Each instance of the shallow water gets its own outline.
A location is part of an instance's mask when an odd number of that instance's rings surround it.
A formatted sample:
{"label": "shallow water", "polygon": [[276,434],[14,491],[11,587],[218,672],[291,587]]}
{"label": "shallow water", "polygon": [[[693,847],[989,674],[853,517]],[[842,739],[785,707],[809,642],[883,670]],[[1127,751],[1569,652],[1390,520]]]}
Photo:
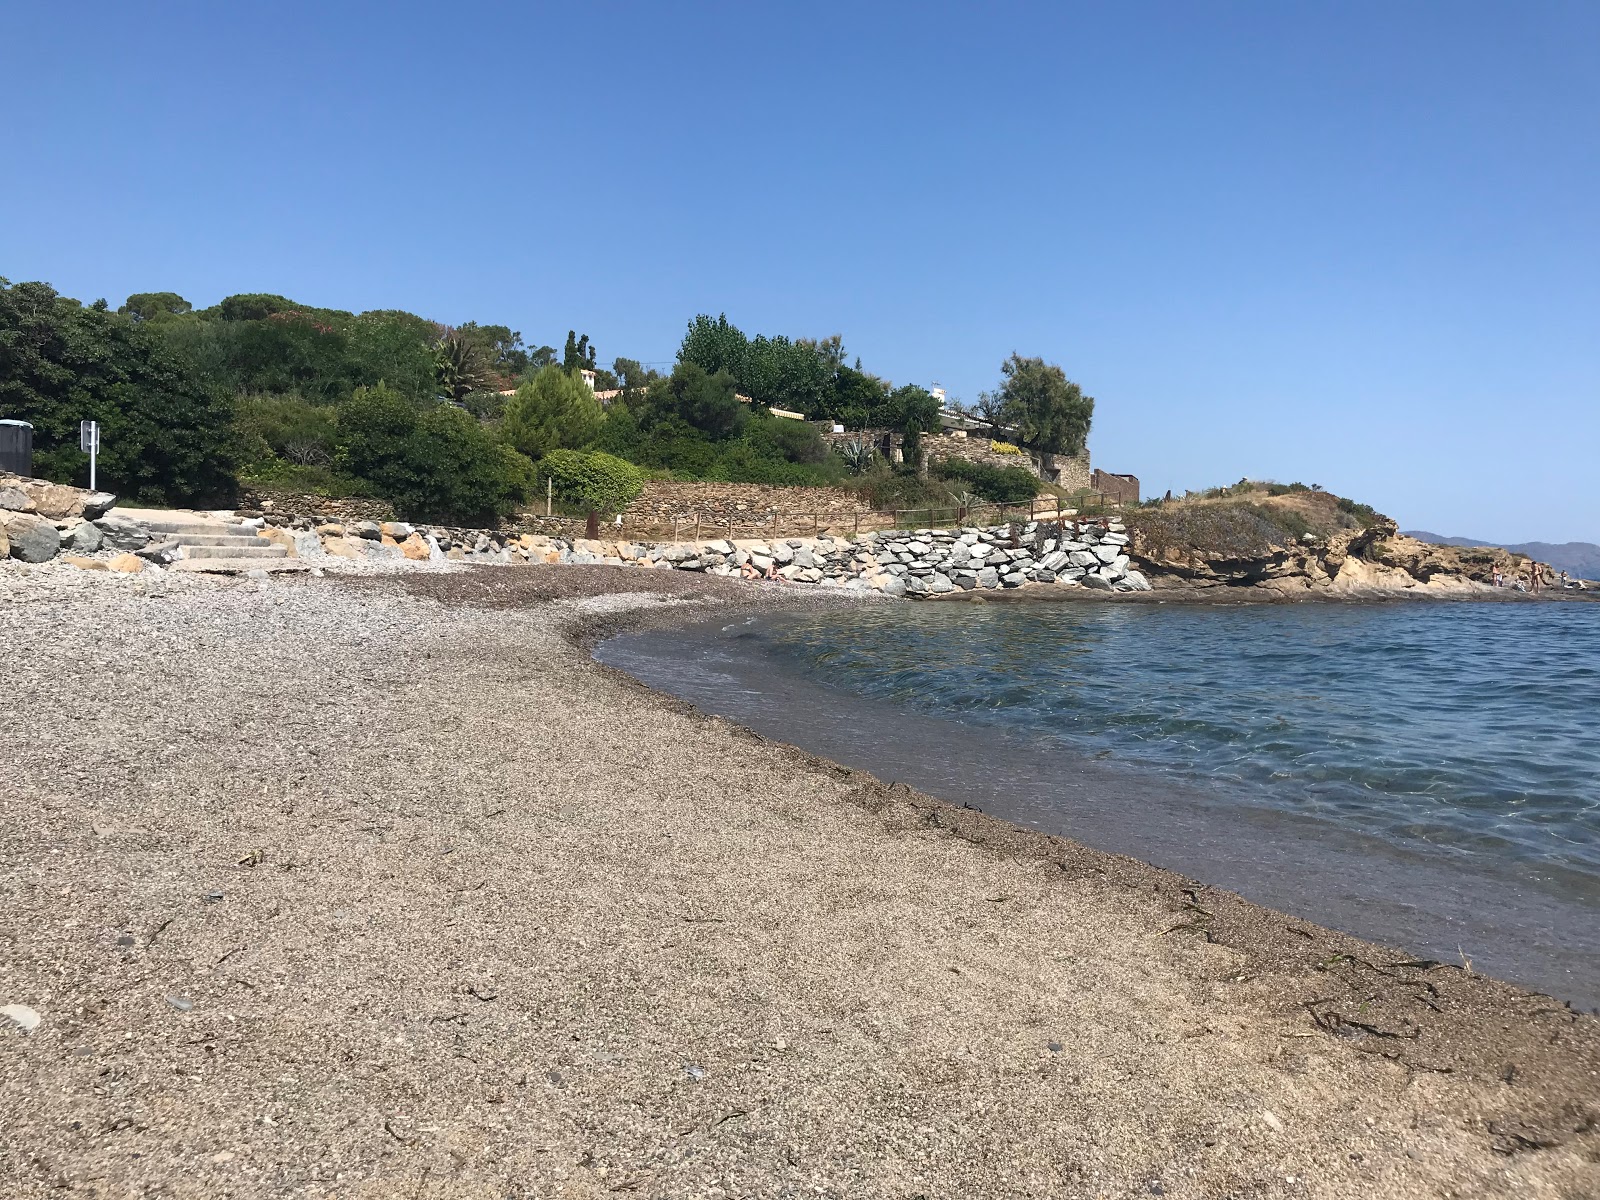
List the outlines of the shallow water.
{"label": "shallow water", "polygon": [[599,655],[650,683],[788,741],[1024,823],[1149,860],[1349,931],[1490,971],[1590,1007],[1600,1004],[1600,605],[1568,604],[1212,606],[863,604],[831,611],[613,639]]}

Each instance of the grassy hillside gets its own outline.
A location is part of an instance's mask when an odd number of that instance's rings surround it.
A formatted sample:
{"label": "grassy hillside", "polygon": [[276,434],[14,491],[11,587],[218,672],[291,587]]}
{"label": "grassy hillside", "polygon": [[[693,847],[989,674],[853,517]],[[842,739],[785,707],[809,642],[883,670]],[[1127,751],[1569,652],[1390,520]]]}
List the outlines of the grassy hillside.
{"label": "grassy hillside", "polygon": [[1243,481],[1237,485],[1146,504],[1125,514],[1126,521],[1143,536],[1144,543],[1154,551],[1247,557],[1257,557],[1279,547],[1325,539],[1340,532],[1367,528],[1389,520],[1366,505],[1301,485],[1282,485]]}

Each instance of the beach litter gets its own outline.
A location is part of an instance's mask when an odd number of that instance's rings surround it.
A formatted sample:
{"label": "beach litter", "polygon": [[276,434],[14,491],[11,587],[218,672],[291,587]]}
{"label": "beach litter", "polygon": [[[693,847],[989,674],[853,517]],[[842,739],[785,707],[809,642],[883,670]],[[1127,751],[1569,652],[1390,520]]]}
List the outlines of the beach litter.
{"label": "beach litter", "polygon": [[40,1024],[42,1019],[39,1013],[30,1007],[19,1004],[10,1004],[0,1009],[0,1014],[8,1018],[19,1026],[24,1034],[30,1034],[36,1030]]}

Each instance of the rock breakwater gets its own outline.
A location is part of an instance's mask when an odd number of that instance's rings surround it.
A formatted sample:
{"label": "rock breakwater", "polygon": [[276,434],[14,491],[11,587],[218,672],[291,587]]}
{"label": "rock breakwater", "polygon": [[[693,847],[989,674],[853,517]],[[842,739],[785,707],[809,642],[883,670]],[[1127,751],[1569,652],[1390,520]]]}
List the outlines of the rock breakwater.
{"label": "rock breakwater", "polygon": [[879,593],[896,597],[926,598],[963,591],[1015,589],[1035,585],[1126,591],[1150,590],[1148,579],[1130,564],[1127,533],[1119,522],[1059,522],[977,527],[864,532],[860,535],[660,542],[617,541],[415,527],[404,523],[326,524],[309,529],[262,528],[262,535],[290,547],[295,555],[364,559],[599,565],[698,572]]}

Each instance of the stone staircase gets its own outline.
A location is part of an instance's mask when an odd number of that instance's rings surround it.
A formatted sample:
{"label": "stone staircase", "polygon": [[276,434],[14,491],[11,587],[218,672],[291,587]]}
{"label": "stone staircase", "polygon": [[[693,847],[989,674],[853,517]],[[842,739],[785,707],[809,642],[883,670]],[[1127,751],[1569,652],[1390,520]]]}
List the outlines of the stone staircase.
{"label": "stone staircase", "polygon": [[305,569],[305,564],[289,557],[287,547],[261,538],[253,528],[196,515],[162,519],[150,519],[145,522],[157,539],[178,543],[183,549],[183,556],[174,566],[180,570],[219,573],[237,573],[254,569],[277,571]]}

